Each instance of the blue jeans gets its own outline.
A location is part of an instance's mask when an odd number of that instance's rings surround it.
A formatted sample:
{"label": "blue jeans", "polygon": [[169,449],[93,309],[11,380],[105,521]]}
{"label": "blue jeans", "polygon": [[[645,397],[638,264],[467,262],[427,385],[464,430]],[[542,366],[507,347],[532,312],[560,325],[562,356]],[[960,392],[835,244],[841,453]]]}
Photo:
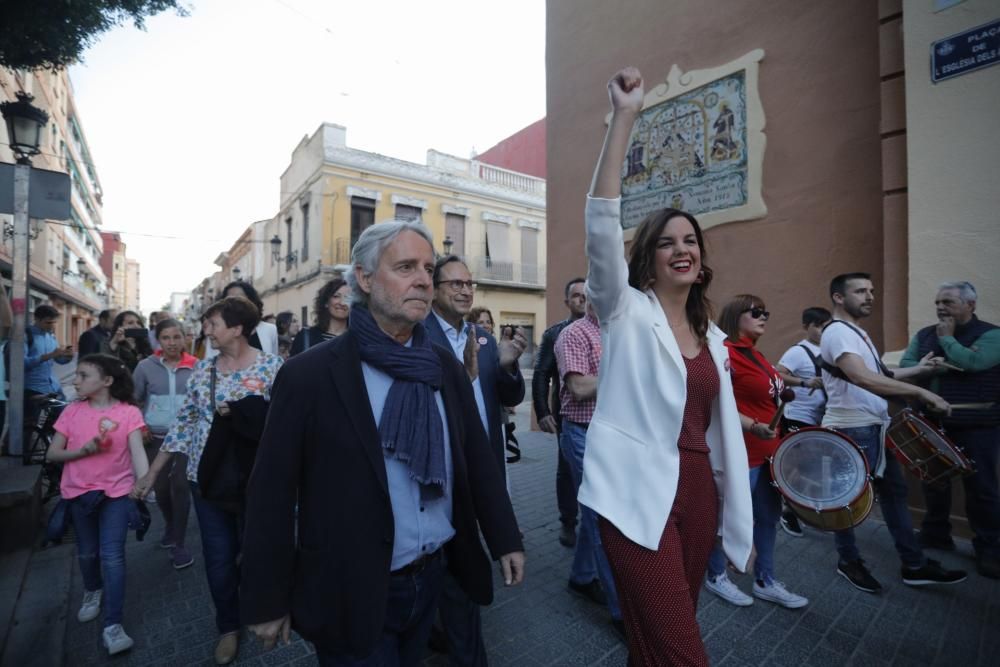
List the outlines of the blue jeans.
{"label": "blue jeans", "polygon": [[[753,530],[753,541],[756,552],[756,558],[754,566],[755,579],[765,584],[774,581],[774,554],[778,521],[781,514],[781,496],[773,485],[769,465],[762,465],[749,470],[754,525]],[[709,558],[709,564],[707,570],[708,577],[714,580],[719,575],[723,573],[726,565],[726,556],[717,544]]]}
{"label": "blue jeans", "polygon": [[419,572],[411,575],[391,575],[386,603],[386,614],[381,637],[372,654],[362,658],[356,658],[348,655],[325,652],[317,646],[317,660],[322,667],[406,667],[419,665],[427,649],[427,644],[442,588],[445,573],[443,559],[438,557]]}
{"label": "blue jeans", "polygon": [[[908,489],[899,464],[893,455],[887,455],[885,459],[885,469],[882,479],[873,479],[873,486],[885,523],[894,541],[894,545],[905,567],[921,567],[925,560],[913,530],[907,502]],[[885,455],[880,425],[835,429],[853,440],[863,453],[872,471],[876,470],[881,457]],[[842,561],[852,561],[860,558],[853,529],[834,532],[836,548]]]}
{"label": "blue jeans", "polygon": [[438,609],[447,639],[449,664],[459,667],[484,667],[488,664],[482,628],[480,605],[471,600],[461,587],[456,578],[448,572],[444,573],[442,591]]}
{"label": "blue jeans", "polygon": [[106,498],[88,515],[78,503],[70,501],[69,509],[78,544],[78,558],[85,591],[103,590],[102,601],[105,627],[122,623],[126,576],[125,549],[128,527],[129,496],[118,498]]}
{"label": "blue jeans", "polygon": [[[976,473],[961,478],[964,487],[967,519],[974,534],[973,545],[977,553],[1000,557],[1000,491],[998,487],[997,469],[1000,452],[1000,427],[976,429],[953,429],[948,431],[948,436],[975,462]],[[944,539],[950,538],[951,528],[949,519],[952,499],[951,479],[935,486],[924,485],[927,510],[922,523],[922,531],[929,536]]]}
{"label": "blue jeans", "polygon": [[240,630],[238,589],[240,576],[237,562],[241,545],[243,516],[222,510],[216,505],[202,498],[196,483],[190,482],[191,493],[198,519],[202,542],[204,564],[210,591],[216,610],[216,624],[220,635]]}
{"label": "blue jeans", "polygon": [[[612,618],[619,621],[622,617],[612,573],[608,560],[601,543],[595,511],[581,504],[577,539],[570,577],[571,582],[585,584],[599,578],[605,593]],[[563,419],[559,442],[561,451],[569,464],[576,494],[582,482],[583,466],[587,429],[579,424]]]}

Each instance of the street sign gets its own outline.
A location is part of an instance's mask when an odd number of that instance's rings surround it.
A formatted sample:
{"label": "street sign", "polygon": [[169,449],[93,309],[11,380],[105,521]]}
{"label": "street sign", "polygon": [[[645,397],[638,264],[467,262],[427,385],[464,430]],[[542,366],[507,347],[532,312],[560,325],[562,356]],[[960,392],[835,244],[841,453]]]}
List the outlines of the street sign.
{"label": "street sign", "polygon": [[[70,177],[65,173],[34,168],[30,171],[29,194],[29,217],[38,219],[65,220],[70,218],[70,202],[71,192]],[[0,163],[0,213],[14,214],[14,164]]]}
{"label": "street sign", "polygon": [[1000,19],[988,23],[931,43],[931,76],[934,83],[971,72],[1000,62]]}

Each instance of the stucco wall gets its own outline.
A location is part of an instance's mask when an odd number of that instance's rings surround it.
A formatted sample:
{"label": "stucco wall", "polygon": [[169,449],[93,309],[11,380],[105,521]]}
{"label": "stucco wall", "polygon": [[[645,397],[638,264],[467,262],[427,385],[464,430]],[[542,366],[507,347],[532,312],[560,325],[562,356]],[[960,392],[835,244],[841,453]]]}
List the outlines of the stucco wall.
{"label": "stucco wall", "polygon": [[[844,271],[871,271],[880,282],[882,261],[879,41],[877,3],[866,0],[806,4],[792,0],[718,0],[714,2],[635,0],[624,13],[617,4],[595,0],[549,0],[547,13],[548,139],[548,284],[555,287],[585,270],[582,215],[585,197],[604,132],[604,117],[608,110],[605,82],[620,66],[637,64],[650,87],[663,81],[673,63],[685,71],[721,65],[759,47],[766,52],[760,67],[760,95],[766,120],[767,145],[763,170],[763,195],[769,214],[760,220],[724,224],[707,231],[709,261],[717,274],[710,293],[719,308],[734,293],[751,291],[765,298],[773,317],[760,347],[773,359],[800,337],[799,315],[805,306],[828,304],[827,288],[830,277]],[[548,321],[560,320],[564,310],[560,289],[549,289],[547,303]],[[868,323],[877,343],[881,344],[881,309]]]}
{"label": "stucco wall", "polygon": [[969,0],[940,13],[932,13],[930,1],[908,0],[904,3],[904,32],[906,67],[907,139],[909,194],[909,328],[911,333],[934,321],[933,299],[938,283],[951,280],[970,280],[981,294],[977,310],[980,317],[991,322],[1000,322],[1000,127],[1000,64],[935,84],[930,81],[930,43],[1000,17],[1000,4],[993,0]]}

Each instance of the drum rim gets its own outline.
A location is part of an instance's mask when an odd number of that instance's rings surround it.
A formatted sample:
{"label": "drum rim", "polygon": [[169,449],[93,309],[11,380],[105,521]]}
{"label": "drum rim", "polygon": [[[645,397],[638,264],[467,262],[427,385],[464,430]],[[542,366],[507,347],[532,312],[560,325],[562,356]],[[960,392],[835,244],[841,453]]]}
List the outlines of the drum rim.
{"label": "drum rim", "polygon": [[[911,419],[926,428],[930,435],[938,437],[947,447],[937,446],[938,451],[943,452],[959,469],[971,468],[971,460],[932,422],[920,413],[908,406],[903,408],[893,415],[886,431],[886,445],[896,452],[900,451],[891,436],[893,428],[898,425],[896,420]],[[929,435],[923,431],[922,435]]]}
{"label": "drum rim", "polygon": [[[782,438],[770,460],[770,468],[772,480],[780,494],[790,503],[806,511],[824,513],[841,511],[846,507],[852,505],[863,496],[871,486],[870,478],[871,474],[868,462],[864,454],[852,438],[834,429],[818,426],[810,426],[795,430]],[[833,506],[823,507],[817,507],[814,501],[796,493],[792,489],[778,472],[781,457],[780,453],[783,446],[794,438],[805,433],[818,431],[829,436],[836,442],[848,445],[848,451],[853,451],[861,462],[863,470],[856,493],[852,496],[845,494],[841,497],[850,497],[849,502],[840,502]]]}

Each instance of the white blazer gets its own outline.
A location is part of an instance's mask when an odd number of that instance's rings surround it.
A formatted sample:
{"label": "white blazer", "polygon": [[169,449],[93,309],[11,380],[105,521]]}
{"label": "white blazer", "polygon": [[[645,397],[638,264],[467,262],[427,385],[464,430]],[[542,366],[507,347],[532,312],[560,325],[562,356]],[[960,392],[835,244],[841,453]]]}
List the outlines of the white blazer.
{"label": "white blazer", "polygon": [[[255,329],[262,346],[262,351],[278,356],[278,336],[276,326],[270,322],[260,321]],[[206,344],[205,358],[210,359],[218,355],[219,351],[208,344]]]}
{"label": "white blazer", "polygon": [[[656,551],[674,501],[679,477],[679,439],[686,400],[686,365],[662,308],[651,289],[644,293],[629,286],[620,216],[620,200],[588,198],[586,212],[586,249],[589,260],[588,297],[600,320],[603,351],[600,365],[596,409],[588,429],[579,502],[606,518],[630,540]],[[706,435],[719,503],[719,532],[727,558],[741,570],[747,565],[752,549],[753,520],[747,454],[733,392],[724,334],[713,323],[708,333],[708,346],[719,376],[721,390],[712,407],[711,423]]]}

